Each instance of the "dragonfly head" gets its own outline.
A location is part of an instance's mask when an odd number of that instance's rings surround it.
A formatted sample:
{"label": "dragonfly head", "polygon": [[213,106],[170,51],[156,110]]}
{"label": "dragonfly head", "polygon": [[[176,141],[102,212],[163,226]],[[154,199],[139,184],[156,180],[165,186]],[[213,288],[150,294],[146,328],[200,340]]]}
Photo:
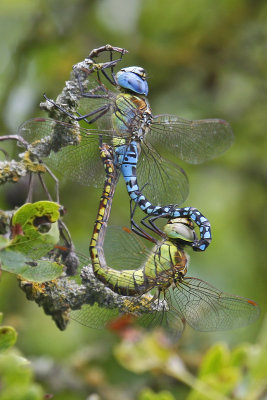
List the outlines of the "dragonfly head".
{"label": "dragonfly head", "polygon": [[144,69],[140,67],[136,66],[135,66],[123,68],[119,71],[118,71],[116,75],[116,79],[118,84],[121,88],[127,89],[135,93],[140,94],[147,96],[148,92],[148,85],[146,79],[146,73]]}
{"label": "dragonfly head", "polygon": [[194,229],[194,225],[192,221],[190,219],[184,218],[173,218],[175,219],[170,219],[166,225],[164,226],[163,230],[169,239],[173,239],[181,241],[184,243],[188,244],[188,245],[192,243],[196,240],[197,236]]}

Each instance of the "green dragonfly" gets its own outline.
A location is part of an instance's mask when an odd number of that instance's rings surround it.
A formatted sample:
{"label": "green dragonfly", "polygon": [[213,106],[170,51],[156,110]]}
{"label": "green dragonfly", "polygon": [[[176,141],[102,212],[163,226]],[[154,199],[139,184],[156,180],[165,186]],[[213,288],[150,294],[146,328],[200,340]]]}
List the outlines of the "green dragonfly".
{"label": "green dragonfly", "polygon": [[[185,248],[190,247],[196,238],[193,223],[187,218],[178,218],[169,220],[163,230],[161,240],[157,240],[147,233],[147,239],[154,243],[154,248],[150,251],[128,228],[118,229],[112,232],[111,240],[108,241],[108,250],[104,244],[111,205],[119,173],[114,165],[112,150],[109,146],[103,145],[101,151],[101,157],[104,162],[106,177],[97,217],[90,245],[90,252],[94,274],[104,285],[124,299],[121,313],[132,316],[138,324],[148,327],[164,325],[177,336],[181,334],[186,322],[195,329],[201,331],[211,331],[233,329],[248,325],[258,318],[260,309],[255,301],[224,293],[203,280],[186,276],[189,260]],[[72,318],[89,327],[102,327],[110,318],[107,310],[98,306],[94,307],[86,306],[82,310],[73,312]],[[118,310],[113,310],[113,316],[119,314]],[[104,257],[109,251],[109,258]],[[108,266],[115,264],[115,268]]]}

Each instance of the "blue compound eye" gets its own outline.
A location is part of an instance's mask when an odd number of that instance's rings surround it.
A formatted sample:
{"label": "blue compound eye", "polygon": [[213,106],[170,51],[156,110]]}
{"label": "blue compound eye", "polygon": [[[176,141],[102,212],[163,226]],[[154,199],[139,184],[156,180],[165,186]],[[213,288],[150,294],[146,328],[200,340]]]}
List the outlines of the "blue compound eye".
{"label": "blue compound eye", "polygon": [[117,84],[123,88],[128,89],[136,93],[141,94],[147,95],[148,93],[148,85],[146,79],[146,75],[144,69],[140,67],[130,67],[122,69],[116,74]]}

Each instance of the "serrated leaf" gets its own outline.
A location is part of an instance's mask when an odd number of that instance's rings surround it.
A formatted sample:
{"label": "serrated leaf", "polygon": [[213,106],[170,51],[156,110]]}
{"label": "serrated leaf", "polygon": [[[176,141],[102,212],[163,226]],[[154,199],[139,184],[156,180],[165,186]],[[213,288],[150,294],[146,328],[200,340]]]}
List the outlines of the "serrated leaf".
{"label": "serrated leaf", "polygon": [[17,338],[17,334],[13,327],[5,326],[4,327],[0,327],[0,352],[1,352],[11,347],[15,344]]}

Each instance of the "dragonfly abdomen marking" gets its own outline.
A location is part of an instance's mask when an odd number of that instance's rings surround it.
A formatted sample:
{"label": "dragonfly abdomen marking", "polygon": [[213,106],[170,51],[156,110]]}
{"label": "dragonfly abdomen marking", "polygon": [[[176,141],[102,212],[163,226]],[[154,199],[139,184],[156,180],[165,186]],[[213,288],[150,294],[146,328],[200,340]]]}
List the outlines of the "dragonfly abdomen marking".
{"label": "dragonfly abdomen marking", "polygon": [[145,196],[140,190],[137,180],[136,168],[138,160],[139,153],[137,141],[132,141],[130,145],[125,147],[127,149],[122,149],[123,146],[118,147],[115,151],[121,161],[121,171],[125,180],[128,193],[131,199],[136,202],[141,209],[147,214],[154,216],[159,216],[164,214],[170,218],[185,217],[191,218],[199,227],[200,235],[200,239],[194,247],[202,251],[205,250],[211,241],[211,227],[208,219],[201,214],[197,209],[192,207],[178,208],[172,205],[168,206],[154,206]]}
{"label": "dragonfly abdomen marking", "polygon": [[99,266],[98,268],[94,270],[97,278],[113,291],[121,295],[128,296],[136,296],[144,294],[156,286],[158,289],[165,290],[171,286],[175,277],[185,275],[186,267],[188,260],[184,251],[179,251],[174,244],[168,241],[166,241],[158,246],[151,253],[144,266],[136,270],[125,270],[119,271],[109,267],[103,268]]}
{"label": "dragonfly abdomen marking", "polygon": [[144,275],[144,269],[130,270],[125,270],[119,271],[112,268],[106,267],[108,268],[99,268],[99,270],[95,272],[98,279],[101,281],[114,292],[124,296],[136,296],[144,294],[148,291],[154,286],[154,282],[149,282]]}
{"label": "dragonfly abdomen marking", "polygon": [[110,146],[103,145],[101,149],[100,155],[103,161],[106,173],[106,177],[96,220],[90,245],[90,253],[92,261],[93,270],[96,277],[108,287],[115,292],[122,295],[136,296],[145,293],[153,287],[154,281],[149,280],[145,275],[143,267],[136,270],[125,270],[119,271],[112,268],[108,267],[104,261],[103,254],[102,255],[103,249],[99,244],[100,235],[105,233],[100,231],[104,229],[103,225],[107,222],[109,214],[110,204],[112,200],[115,177],[115,170]]}
{"label": "dragonfly abdomen marking", "polygon": [[100,151],[100,156],[103,162],[105,167],[106,175],[103,192],[101,196],[100,203],[96,220],[94,227],[93,234],[91,240],[89,249],[91,257],[94,270],[98,270],[98,267],[100,267],[98,253],[97,244],[99,239],[99,235],[102,225],[106,222],[107,216],[105,215],[105,211],[107,207],[109,201],[111,201],[111,190],[113,182],[115,178],[115,170],[114,165],[112,159],[111,148],[104,144]]}
{"label": "dragonfly abdomen marking", "polygon": [[106,173],[106,177],[103,191],[91,241],[90,248],[90,253],[92,261],[93,269],[95,276],[108,287],[115,292],[121,295],[130,296],[136,296],[144,294],[156,286],[163,289],[170,286],[173,280],[175,263],[182,257],[178,258],[176,254],[183,255],[172,242],[167,241],[156,246],[155,251],[153,251],[143,266],[135,270],[124,270],[120,271],[109,267],[104,263],[101,253],[103,251],[102,247],[98,245],[101,229],[104,229],[103,224],[107,221],[108,215],[108,208],[112,199],[112,189],[115,178],[115,170],[109,146],[103,145],[100,154],[104,164]]}

